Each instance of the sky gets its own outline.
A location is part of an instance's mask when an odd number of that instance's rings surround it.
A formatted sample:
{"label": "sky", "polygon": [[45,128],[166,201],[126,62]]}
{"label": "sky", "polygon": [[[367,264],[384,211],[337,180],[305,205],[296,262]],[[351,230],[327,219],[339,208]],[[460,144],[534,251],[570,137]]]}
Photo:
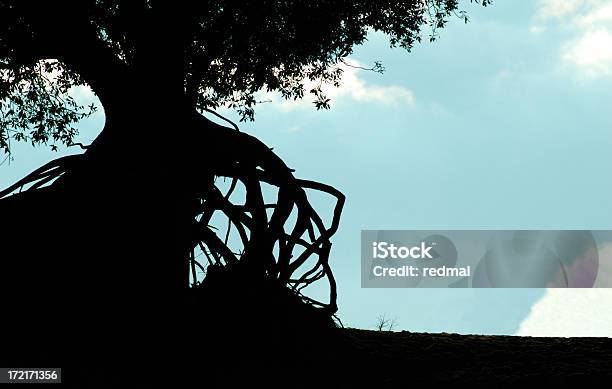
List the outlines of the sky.
{"label": "sky", "polygon": [[[302,178],[324,182],[341,190],[348,197],[339,230],[333,240],[331,263],[339,288],[339,315],[345,325],[373,329],[380,314],[395,320],[396,330],[546,336],[612,336],[612,290],[503,289],[361,289],[360,284],[360,230],[377,229],[612,229],[612,180],[608,179],[612,160],[612,119],[608,106],[612,96],[612,0],[543,0],[523,1],[497,0],[487,9],[463,0],[461,7],[471,16],[468,24],[453,18],[435,42],[418,44],[411,53],[390,48],[386,37],[373,32],[350,58],[351,63],[368,67],[380,60],[387,71],[382,75],[346,66],[341,88],[330,91],[332,110],[317,112],[311,101],[287,102],[274,95],[262,96],[273,101],[257,107],[255,122],[240,124],[242,130],[263,139]],[[59,154],[21,144],[15,148],[15,160],[0,166],[0,187],[4,187]],[[104,116],[102,111],[80,124],[82,142],[91,142],[103,126]],[[89,91],[74,91],[85,101],[94,98]],[[325,209],[326,203],[315,199],[315,205]],[[75,147],[59,153],[80,152]],[[237,115],[224,111],[232,119]]]}

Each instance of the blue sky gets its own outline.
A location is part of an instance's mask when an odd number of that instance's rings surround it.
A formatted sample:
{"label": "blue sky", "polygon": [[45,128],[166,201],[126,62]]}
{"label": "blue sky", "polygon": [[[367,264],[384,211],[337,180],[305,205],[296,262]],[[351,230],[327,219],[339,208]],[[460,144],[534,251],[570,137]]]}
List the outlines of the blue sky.
{"label": "blue sky", "polygon": [[[396,319],[398,330],[503,334],[555,334],[564,336],[601,334],[591,327],[581,327],[579,313],[583,318],[612,305],[612,294],[605,291],[550,291],[535,289],[451,289],[360,289],[360,230],[373,229],[612,229],[612,182],[607,176],[612,163],[612,119],[608,108],[612,89],[612,2],[593,0],[550,0],[518,1],[498,0],[485,9],[465,1],[462,5],[472,19],[467,25],[454,19],[435,42],[417,45],[410,54],[400,49],[390,49],[386,37],[372,33],[367,43],[357,48],[351,60],[368,67],[379,59],[387,69],[383,75],[347,68],[343,85],[332,93],[331,111],[316,111],[311,102],[285,103],[276,96],[257,110],[255,122],[241,125],[242,129],[261,138],[293,168],[299,177],[329,183],[348,196],[343,218],[332,252],[332,264],[339,286],[340,317],[350,326],[372,328],[380,314]],[[23,145],[15,149],[15,161],[0,167],[0,186],[5,186],[57,154]],[[80,136],[86,143],[95,137],[103,122],[102,112],[82,123]]]}

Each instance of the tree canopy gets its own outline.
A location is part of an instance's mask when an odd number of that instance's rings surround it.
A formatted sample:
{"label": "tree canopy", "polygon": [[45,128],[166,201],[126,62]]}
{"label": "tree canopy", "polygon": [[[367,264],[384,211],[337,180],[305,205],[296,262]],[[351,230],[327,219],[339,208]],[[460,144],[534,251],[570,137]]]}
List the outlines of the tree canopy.
{"label": "tree canopy", "polygon": [[[352,53],[354,47],[364,42],[371,31],[379,31],[389,36],[391,46],[409,50],[425,37],[434,40],[451,15],[467,19],[466,12],[459,10],[459,0],[398,0],[234,1],[209,1],[173,2],[150,0],[86,0],[75,2],[60,0],[41,2],[29,0],[0,0],[0,150],[9,154],[11,141],[27,141],[33,144],[70,144],[77,133],[75,123],[92,113],[96,107],[82,107],[69,93],[71,87],[89,84],[98,95],[107,77],[146,71],[150,77],[174,77],[180,81],[189,104],[198,109],[213,109],[223,105],[233,107],[244,120],[253,120],[256,101],[255,93],[260,90],[279,91],[285,99],[298,99],[310,94],[317,108],[329,108],[329,101],[320,88],[324,83],[339,85],[342,73],[339,63]],[[169,61],[175,61],[179,70],[170,76]],[[319,86],[306,91],[304,86],[307,79]],[[491,0],[469,0],[486,6]],[[153,85],[160,79],[149,79]]]}

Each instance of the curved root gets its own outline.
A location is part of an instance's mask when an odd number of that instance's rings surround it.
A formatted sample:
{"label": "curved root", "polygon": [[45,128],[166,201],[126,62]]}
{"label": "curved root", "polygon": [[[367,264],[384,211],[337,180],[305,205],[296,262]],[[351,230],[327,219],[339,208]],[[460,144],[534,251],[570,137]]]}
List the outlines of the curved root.
{"label": "curved root", "polygon": [[[257,268],[268,278],[275,279],[291,288],[310,304],[320,307],[333,314],[337,309],[337,293],[335,280],[329,264],[332,236],[337,231],[345,198],[342,193],[329,185],[296,178],[290,168],[269,148],[255,137],[215,124],[213,143],[218,142],[213,147],[232,151],[217,158],[214,164],[214,172],[217,177],[230,178],[231,182],[225,194],[216,184],[204,195],[196,226],[194,249],[190,258],[193,284],[198,284],[197,271],[209,265],[230,266],[234,263],[252,261],[257,263]],[[332,196],[335,200],[334,211],[327,226],[308,200],[307,189]],[[302,294],[303,289],[315,282],[327,278],[329,293],[329,301],[325,303],[308,297]],[[223,239],[215,231],[215,226],[208,225],[216,212],[222,213],[228,222]],[[237,232],[241,250],[237,255],[229,248],[228,237],[233,227]],[[276,203],[265,203],[262,183],[276,188]],[[233,202],[232,197],[240,181],[245,199],[244,205]],[[197,260],[199,254],[203,257],[207,264]],[[269,216],[266,210],[273,210]],[[295,218],[289,218],[294,212]]]}

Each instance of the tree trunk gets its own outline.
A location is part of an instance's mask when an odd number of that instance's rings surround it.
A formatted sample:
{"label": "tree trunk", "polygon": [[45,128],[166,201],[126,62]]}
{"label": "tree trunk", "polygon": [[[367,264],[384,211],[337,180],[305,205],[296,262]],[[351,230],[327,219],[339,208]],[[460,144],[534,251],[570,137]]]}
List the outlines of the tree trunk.
{"label": "tree trunk", "polygon": [[[164,347],[158,332],[165,322],[182,323],[187,312],[180,309],[182,295],[188,288],[188,270],[189,228],[194,216],[192,207],[197,198],[197,189],[213,180],[203,156],[210,151],[194,139],[194,112],[185,106],[183,97],[165,86],[149,85],[144,79],[129,86],[125,93],[134,98],[105,103],[107,118],[103,132],[86,154],[83,162],[49,187],[37,192],[27,193],[1,201],[0,210],[4,223],[0,228],[3,246],[0,279],[3,295],[8,296],[14,307],[9,324],[19,334],[36,333],[48,340],[44,343],[23,344],[23,338],[12,345],[15,353],[50,355],[62,351],[63,355],[77,355],[76,350],[98,353],[119,346],[127,359],[134,355],[128,349],[141,356],[151,347]],[[174,326],[174,333],[180,338],[181,326]],[[48,322],[41,327],[41,318]]]}

